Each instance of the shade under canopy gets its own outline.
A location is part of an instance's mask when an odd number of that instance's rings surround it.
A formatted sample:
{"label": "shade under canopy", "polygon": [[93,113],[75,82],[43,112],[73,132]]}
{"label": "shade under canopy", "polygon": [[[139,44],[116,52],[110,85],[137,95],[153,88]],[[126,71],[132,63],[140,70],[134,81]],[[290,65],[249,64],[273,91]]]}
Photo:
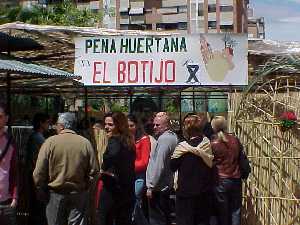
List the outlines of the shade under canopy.
{"label": "shade under canopy", "polygon": [[29,38],[17,37],[10,35],[7,34],[3,32],[0,32],[0,52],[19,51],[38,50],[39,50],[43,49],[43,46],[41,45],[33,39]]}

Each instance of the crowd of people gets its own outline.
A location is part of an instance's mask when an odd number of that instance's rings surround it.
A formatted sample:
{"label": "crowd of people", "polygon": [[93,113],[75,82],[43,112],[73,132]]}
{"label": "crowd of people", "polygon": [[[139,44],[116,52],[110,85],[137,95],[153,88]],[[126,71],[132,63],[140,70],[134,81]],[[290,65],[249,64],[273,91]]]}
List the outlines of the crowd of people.
{"label": "crowd of people", "polygon": [[[55,127],[57,134],[46,138],[43,134],[49,127],[49,116],[40,112],[33,117],[33,132],[29,138],[26,150],[27,173],[31,192],[27,195],[30,200],[29,225],[86,225],[92,222],[97,225],[170,225],[174,222],[178,225],[239,225],[241,220],[242,186],[241,175],[239,165],[239,156],[242,146],[238,138],[226,131],[226,119],[222,116],[216,116],[210,121],[202,114],[191,113],[186,115],[181,124],[183,137],[182,139],[171,129],[169,115],[165,112],[159,112],[154,115],[151,123],[143,124],[142,119],[130,114],[126,115],[120,112],[107,113],[102,120],[95,121],[93,128],[94,132],[93,139],[89,140],[76,132],[76,119],[74,114],[68,112],[59,114]],[[5,129],[8,117],[4,104],[0,106],[0,220],[2,225],[16,225],[16,207],[18,203],[18,193],[16,159],[17,150],[12,138]],[[94,211],[94,220],[90,219],[86,211]],[[170,196],[175,193],[175,210]],[[175,221],[172,221],[172,212],[176,214]]]}

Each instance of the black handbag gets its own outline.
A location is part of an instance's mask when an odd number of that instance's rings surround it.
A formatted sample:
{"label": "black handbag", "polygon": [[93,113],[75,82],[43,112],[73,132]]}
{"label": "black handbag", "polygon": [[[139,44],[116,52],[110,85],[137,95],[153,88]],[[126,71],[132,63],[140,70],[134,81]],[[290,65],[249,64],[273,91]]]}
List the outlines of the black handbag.
{"label": "black handbag", "polygon": [[114,173],[106,171],[101,171],[100,174],[100,179],[102,180],[105,187],[106,188],[109,190],[116,192],[121,190],[121,189],[118,176]]}
{"label": "black handbag", "polygon": [[132,218],[132,224],[135,225],[149,225],[149,223],[144,214],[140,204],[137,202],[136,202]]}
{"label": "black handbag", "polygon": [[241,176],[241,179],[246,180],[247,180],[251,172],[251,169],[250,162],[245,152],[241,143],[240,142],[240,147],[239,160],[239,164]]}

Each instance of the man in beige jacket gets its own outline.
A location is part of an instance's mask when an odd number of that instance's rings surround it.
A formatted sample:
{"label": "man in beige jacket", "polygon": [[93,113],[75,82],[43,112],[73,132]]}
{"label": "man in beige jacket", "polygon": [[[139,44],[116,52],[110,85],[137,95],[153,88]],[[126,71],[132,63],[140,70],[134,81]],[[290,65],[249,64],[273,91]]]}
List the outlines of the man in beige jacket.
{"label": "man in beige jacket", "polygon": [[85,213],[87,206],[87,190],[90,182],[96,174],[98,170],[97,161],[91,143],[85,138],[76,134],[73,130],[73,126],[75,122],[75,116],[71,113],[60,113],[56,126],[57,135],[48,138],[41,147],[33,175],[35,184],[39,195],[47,201],[46,213],[47,217],[48,225],[64,225],[68,224],[77,225],[83,225],[87,224]]}

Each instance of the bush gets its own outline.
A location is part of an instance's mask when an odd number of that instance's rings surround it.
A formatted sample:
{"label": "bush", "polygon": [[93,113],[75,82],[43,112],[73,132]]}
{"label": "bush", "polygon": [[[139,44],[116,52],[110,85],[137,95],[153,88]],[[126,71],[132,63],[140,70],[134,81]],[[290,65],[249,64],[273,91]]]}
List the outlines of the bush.
{"label": "bush", "polygon": [[3,7],[0,11],[0,24],[17,21],[33,24],[55,25],[74,26],[94,26],[102,21],[102,12],[94,13],[90,10],[84,9],[86,10],[77,9],[76,5],[72,1],[68,0],[58,4],[50,5],[45,8],[40,5],[35,5],[29,8],[17,6],[18,7]]}

